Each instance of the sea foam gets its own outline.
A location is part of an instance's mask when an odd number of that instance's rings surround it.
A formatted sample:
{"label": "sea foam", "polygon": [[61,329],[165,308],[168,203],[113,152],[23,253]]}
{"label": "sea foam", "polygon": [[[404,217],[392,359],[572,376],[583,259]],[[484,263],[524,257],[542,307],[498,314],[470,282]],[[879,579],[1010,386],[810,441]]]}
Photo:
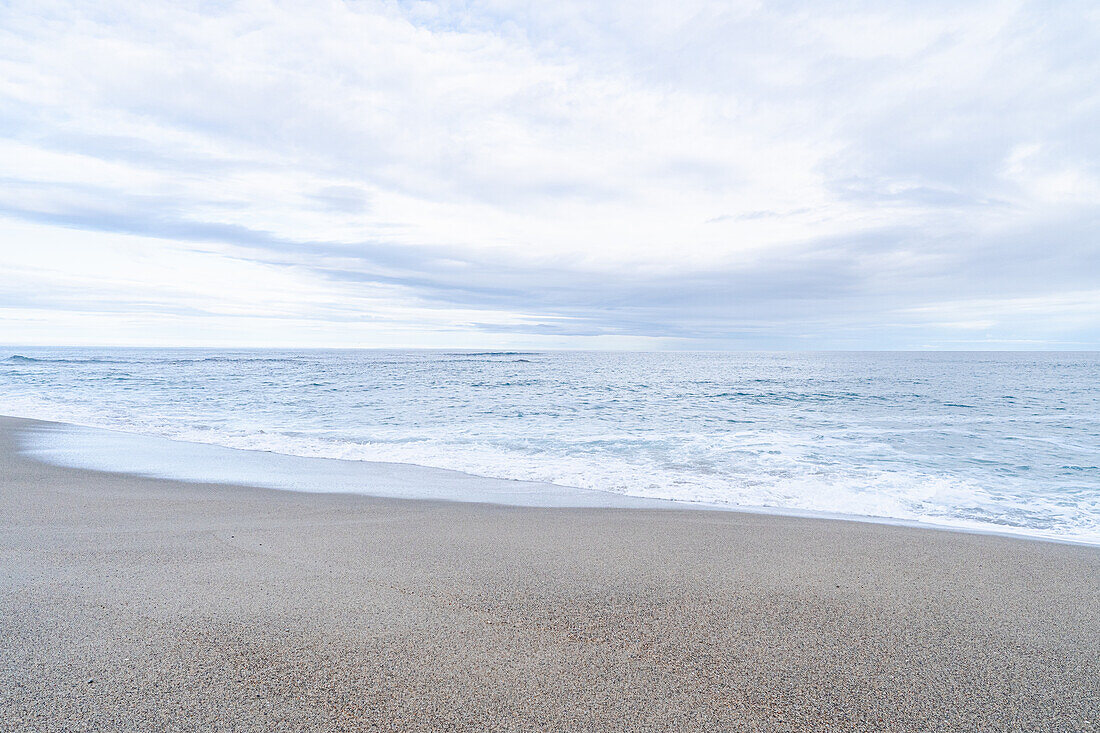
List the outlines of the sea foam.
{"label": "sea foam", "polygon": [[698,505],[829,514],[906,521],[1100,543],[1100,429],[1100,356],[1093,354],[642,354],[582,352],[274,351],[120,350],[22,350],[0,362],[5,412],[215,445],[307,457],[414,464],[492,477]]}

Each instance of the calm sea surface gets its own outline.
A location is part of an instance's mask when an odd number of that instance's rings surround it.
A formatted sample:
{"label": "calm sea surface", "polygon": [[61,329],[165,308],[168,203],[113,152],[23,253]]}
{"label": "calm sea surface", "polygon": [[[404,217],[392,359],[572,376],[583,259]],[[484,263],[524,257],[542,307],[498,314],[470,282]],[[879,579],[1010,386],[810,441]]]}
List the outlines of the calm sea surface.
{"label": "calm sea surface", "polygon": [[10,348],[0,355],[0,412],[215,444],[305,456],[412,463],[502,478],[531,479],[620,494],[725,505],[880,517],[1100,543],[1100,353],[679,353],[364,351],[251,351]]}

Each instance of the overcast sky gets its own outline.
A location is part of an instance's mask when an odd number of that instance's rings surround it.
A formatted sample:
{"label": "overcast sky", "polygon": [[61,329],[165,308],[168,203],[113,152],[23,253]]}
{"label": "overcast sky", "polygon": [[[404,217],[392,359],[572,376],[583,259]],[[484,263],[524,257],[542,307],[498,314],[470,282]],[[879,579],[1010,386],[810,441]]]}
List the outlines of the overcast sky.
{"label": "overcast sky", "polygon": [[673,348],[1100,348],[1100,6],[1095,2],[641,3],[81,2],[3,0],[0,11],[0,343],[286,346]]}

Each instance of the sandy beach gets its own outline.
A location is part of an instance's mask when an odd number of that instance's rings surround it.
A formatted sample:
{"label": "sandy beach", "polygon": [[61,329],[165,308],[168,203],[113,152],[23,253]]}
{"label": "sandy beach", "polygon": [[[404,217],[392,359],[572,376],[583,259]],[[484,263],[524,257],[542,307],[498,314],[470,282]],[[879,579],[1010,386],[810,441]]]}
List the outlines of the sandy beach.
{"label": "sandy beach", "polygon": [[1092,731],[1100,721],[1100,548],[854,522],[722,512],[620,509],[542,509],[287,492],[234,486],[183,483],[49,466],[17,455],[16,432],[30,421],[0,419],[0,719],[5,730],[971,730]]}

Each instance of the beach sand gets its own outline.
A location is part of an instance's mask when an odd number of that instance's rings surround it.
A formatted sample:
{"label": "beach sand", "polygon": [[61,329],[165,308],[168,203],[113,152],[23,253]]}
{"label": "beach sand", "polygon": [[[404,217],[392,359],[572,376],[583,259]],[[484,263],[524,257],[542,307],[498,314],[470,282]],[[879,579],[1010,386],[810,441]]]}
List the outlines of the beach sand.
{"label": "beach sand", "polygon": [[1100,729],[1100,549],[1003,537],[842,521],[725,512],[618,509],[542,509],[398,500],[183,483],[49,466],[16,455],[13,432],[28,421],[0,418],[0,728],[7,730],[950,730],[1094,731]]}

